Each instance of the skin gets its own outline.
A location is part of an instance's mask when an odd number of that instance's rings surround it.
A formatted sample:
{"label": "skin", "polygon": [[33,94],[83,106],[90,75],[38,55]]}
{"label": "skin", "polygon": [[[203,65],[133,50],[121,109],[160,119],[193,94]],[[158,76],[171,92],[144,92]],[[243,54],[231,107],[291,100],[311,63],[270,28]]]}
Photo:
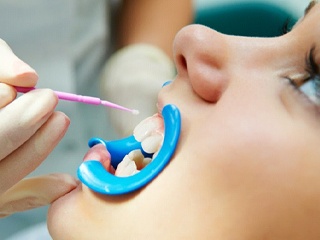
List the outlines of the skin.
{"label": "skin", "polygon": [[320,60],[320,6],[318,3],[294,28],[291,32],[283,36],[274,38],[252,38],[224,35],[202,26],[189,26],[182,29],[177,35],[174,42],[174,57],[178,72],[176,79],[172,83],[161,90],[158,100],[159,112],[164,105],[172,103],[178,106],[182,115],[182,128],[180,141],[174,157],[169,164],[159,176],[142,190],[125,196],[104,196],[95,193],[80,184],[77,189],[54,202],[49,211],[48,220],[49,231],[54,239],[129,239],[133,237],[137,239],[238,239],[242,240],[261,239],[320,239],[320,174],[320,120],[319,108],[289,82],[288,77],[299,83],[306,74],[305,58],[312,47],[316,46],[315,59],[319,66]]}

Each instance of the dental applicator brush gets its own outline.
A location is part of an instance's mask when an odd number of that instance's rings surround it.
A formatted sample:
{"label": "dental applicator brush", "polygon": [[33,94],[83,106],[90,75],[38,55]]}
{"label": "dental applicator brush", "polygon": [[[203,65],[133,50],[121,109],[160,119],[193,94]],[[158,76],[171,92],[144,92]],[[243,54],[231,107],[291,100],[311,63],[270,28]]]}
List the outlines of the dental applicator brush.
{"label": "dental applicator brush", "polygon": [[[86,104],[95,105],[102,105],[108,107],[130,112],[135,115],[139,115],[139,111],[134,109],[130,109],[122,106],[105,100],[101,100],[100,98],[88,96],[79,95],[71,93],[62,92],[58,91],[53,92],[57,95],[58,99],[69,101],[78,102]],[[37,89],[33,87],[15,87],[16,91],[22,93],[26,93],[30,91]]]}

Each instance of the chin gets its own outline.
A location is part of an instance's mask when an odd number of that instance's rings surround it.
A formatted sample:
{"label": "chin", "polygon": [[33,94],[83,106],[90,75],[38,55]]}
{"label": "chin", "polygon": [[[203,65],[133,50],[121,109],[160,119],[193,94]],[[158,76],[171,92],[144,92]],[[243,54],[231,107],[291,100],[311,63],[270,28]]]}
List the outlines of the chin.
{"label": "chin", "polygon": [[[77,209],[78,201],[78,197],[80,193],[82,188],[81,183],[77,187],[70,192],[54,201],[50,206],[48,211],[47,220],[47,225],[49,232],[51,236],[54,240],[65,239],[74,239],[69,234],[77,229],[77,226],[73,225],[78,222],[74,220],[78,219],[77,218],[77,214],[79,210]],[[71,232],[70,229],[74,229]]]}

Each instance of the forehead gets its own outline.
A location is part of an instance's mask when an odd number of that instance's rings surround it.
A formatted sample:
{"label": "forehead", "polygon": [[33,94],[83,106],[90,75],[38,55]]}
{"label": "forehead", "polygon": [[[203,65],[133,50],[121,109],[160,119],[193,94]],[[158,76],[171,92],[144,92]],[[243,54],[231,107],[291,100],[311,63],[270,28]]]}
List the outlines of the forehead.
{"label": "forehead", "polygon": [[310,4],[308,8],[306,9],[305,14],[305,16],[298,22],[302,22],[301,23],[309,20],[310,22],[310,17],[314,22],[317,18],[319,22],[320,14],[320,4],[318,3],[315,4]]}
{"label": "forehead", "polygon": [[317,35],[317,42],[320,43],[320,4],[318,3],[311,7],[313,8],[307,9],[305,16],[301,18],[298,22],[294,27],[293,29],[301,33],[298,34],[304,35],[310,37],[310,35]]}

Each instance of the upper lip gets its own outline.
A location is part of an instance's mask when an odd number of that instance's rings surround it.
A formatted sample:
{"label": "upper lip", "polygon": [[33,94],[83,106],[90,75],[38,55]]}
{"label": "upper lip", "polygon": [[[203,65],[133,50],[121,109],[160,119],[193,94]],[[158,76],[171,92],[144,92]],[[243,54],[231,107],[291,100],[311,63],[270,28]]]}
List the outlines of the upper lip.
{"label": "upper lip", "polygon": [[163,106],[164,106],[161,100],[159,99],[156,106],[157,106],[158,113],[162,118],[162,114]]}

